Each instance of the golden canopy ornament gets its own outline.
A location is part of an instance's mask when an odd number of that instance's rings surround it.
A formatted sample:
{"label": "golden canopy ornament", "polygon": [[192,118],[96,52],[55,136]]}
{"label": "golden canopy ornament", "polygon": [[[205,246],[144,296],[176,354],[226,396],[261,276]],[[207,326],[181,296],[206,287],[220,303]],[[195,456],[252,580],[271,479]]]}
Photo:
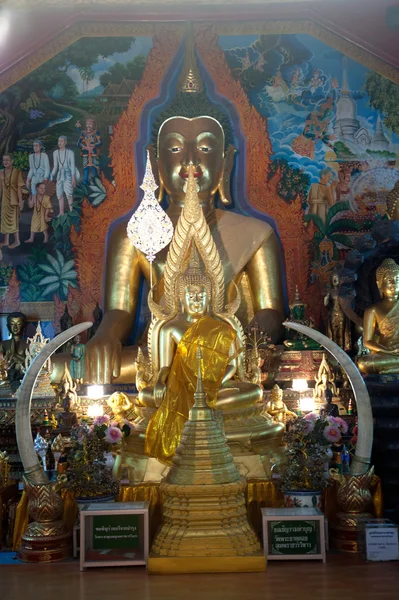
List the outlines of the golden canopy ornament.
{"label": "golden canopy ornament", "polygon": [[[224,297],[225,288],[223,268],[217,248],[199,201],[196,181],[194,175],[194,166],[190,164],[185,201],[170,245],[164,270],[165,308],[155,303],[150,291],[148,302],[151,312],[160,320],[171,319],[178,313],[179,280],[189,255],[192,244],[195,245],[204,264],[204,269],[211,280],[212,288],[212,309],[215,315],[223,313]],[[226,313],[233,316],[240,306],[241,298],[237,288],[236,299],[226,307]]]}

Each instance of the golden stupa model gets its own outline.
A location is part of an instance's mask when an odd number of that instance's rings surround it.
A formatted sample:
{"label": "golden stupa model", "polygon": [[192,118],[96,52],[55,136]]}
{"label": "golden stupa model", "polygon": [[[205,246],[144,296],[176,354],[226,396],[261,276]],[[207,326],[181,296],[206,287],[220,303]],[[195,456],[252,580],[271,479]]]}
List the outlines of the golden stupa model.
{"label": "golden stupa model", "polygon": [[149,573],[156,574],[215,572],[259,572],[266,570],[266,560],[261,550],[258,538],[248,522],[244,494],[246,480],[239,473],[222,430],[215,419],[215,411],[209,407],[203,385],[203,371],[207,369],[202,363],[201,349],[197,347],[198,373],[194,402],[183,430],[180,444],[176,451],[172,467],[160,488],[163,498],[163,523],[153,543],[148,565]]}

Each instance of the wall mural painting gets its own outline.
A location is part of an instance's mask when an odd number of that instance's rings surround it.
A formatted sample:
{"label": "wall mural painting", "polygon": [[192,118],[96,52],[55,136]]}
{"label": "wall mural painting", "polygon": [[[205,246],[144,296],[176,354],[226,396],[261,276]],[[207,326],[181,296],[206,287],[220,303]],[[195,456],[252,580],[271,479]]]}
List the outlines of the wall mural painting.
{"label": "wall mural painting", "polygon": [[[104,38],[83,38],[64,50],[0,95],[0,150],[3,165],[2,182],[0,238],[1,261],[0,274],[0,293],[2,297],[3,310],[15,309],[15,303],[41,303],[41,312],[48,312],[49,330],[56,328],[71,290],[78,289],[77,267],[71,239],[72,229],[79,233],[82,223],[82,203],[84,199],[94,208],[106,202],[105,180],[115,185],[109,157],[109,146],[114,127],[128,103],[134,89],[141,79],[152,42],[151,37],[108,37]],[[92,297],[92,309],[100,298]]]}
{"label": "wall mural painting", "polygon": [[251,103],[266,120],[273,153],[269,178],[279,171],[278,194],[289,204],[300,196],[305,221],[313,223],[315,230],[313,239],[310,283],[318,284],[320,301],[331,280],[331,274],[344,258],[349,249],[354,247],[357,238],[370,230],[375,219],[386,218],[386,195],[399,179],[399,87],[308,34],[294,35],[225,36],[218,39],[234,78],[241,83]]}
{"label": "wall mural painting", "polygon": [[[168,32],[156,37],[130,37],[84,38],[65,49],[8,90],[0,94],[0,152],[2,157],[1,186],[0,291],[2,311],[39,307],[48,325],[46,336],[56,332],[66,301],[73,319],[89,318],[96,303],[101,301],[105,235],[111,222],[129,211],[137,203],[133,148],[139,136],[140,119],[155,119],[151,111],[142,111],[156,97],[181,40],[180,34]],[[198,58],[217,89],[225,82],[226,90],[236,86],[230,101],[240,117],[245,102],[257,111],[257,119],[247,120],[245,127],[264,128],[253,133],[272,151],[265,159],[265,186],[275,190],[276,201],[287,213],[294,203],[307,227],[301,229],[299,218],[292,219],[311,250],[304,282],[287,281],[289,292],[297,282],[308,288],[307,298],[312,297],[316,320],[320,318],[323,296],[330,283],[332,273],[361,235],[370,230],[375,220],[386,218],[386,196],[399,178],[399,87],[309,35],[221,35],[213,45],[196,32]],[[285,233],[280,221],[278,230],[285,245]],[[284,247],[286,262],[290,262],[289,249]],[[246,101],[234,107],[240,94]],[[248,201],[254,205],[249,189],[247,182]],[[247,179],[252,170],[246,165]],[[267,213],[267,197],[263,206]]]}

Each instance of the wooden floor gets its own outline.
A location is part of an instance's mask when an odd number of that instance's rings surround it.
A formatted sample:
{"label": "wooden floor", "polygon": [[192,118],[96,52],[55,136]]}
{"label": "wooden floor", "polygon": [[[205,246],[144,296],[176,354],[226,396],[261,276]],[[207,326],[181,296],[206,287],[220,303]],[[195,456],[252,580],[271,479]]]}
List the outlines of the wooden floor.
{"label": "wooden floor", "polygon": [[0,567],[0,600],[109,600],[258,600],[394,600],[399,600],[399,563],[366,563],[342,556],[330,556],[325,566],[320,562],[269,562],[267,572],[262,574],[189,575],[175,576],[148,576],[143,568],[92,568],[80,574],[78,561],[48,565],[8,565]]}

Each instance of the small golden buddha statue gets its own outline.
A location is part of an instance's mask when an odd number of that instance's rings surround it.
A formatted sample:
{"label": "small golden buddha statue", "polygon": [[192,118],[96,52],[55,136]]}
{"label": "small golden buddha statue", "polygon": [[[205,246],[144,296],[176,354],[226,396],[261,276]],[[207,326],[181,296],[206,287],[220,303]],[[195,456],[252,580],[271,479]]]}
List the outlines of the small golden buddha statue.
{"label": "small golden buddha statue", "polygon": [[73,426],[78,425],[78,418],[76,412],[71,411],[72,405],[71,397],[67,394],[64,399],[62,404],[63,410],[58,416],[58,426],[61,433],[68,436],[70,433]]}
{"label": "small golden buddha statue", "polygon": [[127,418],[127,412],[131,409],[133,405],[127,395],[121,392],[114,392],[107,400],[107,404],[111,409],[114,417],[117,422],[121,425]]}
{"label": "small golden buddha statue", "polygon": [[286,405],[283,401],[283,391],[276,383],[272,389],[270,395],[270,399],[266,405],[266,410],[268,414],[272,417],[273,421],[277,422],[282,423],[286,426],[287,421],[297,418],[296,414],[288,409]]}
{"label": "small golden buddha statue", "polygon": [[376,283],[381,296],[381,300],[367,308],[364,313],[363,330],[363,342],[366,349],[370,350],[370,354],[358,357],[358,368],[365,374],[378,373],[399,373],[399,265],[392,259],[388,258],[383,261],[376,271]]}
{"label": "small golden buddha statue", "polygon": [[351,350],[351,336],[350,321],[343,311],[339,301],[339,276],[337,271],[334,271],[332,275],[331,282],[332,285],[329,291],[324,298],[324,305],[328,308],[327,331],[327,336],[336,343],[343,349],[347,351]]}
{"label": "small golden buddha statue", "polygon": [[[50,340],[43,335],[40,321],[39,320],[35,333],[32,337],[27,339],[27,347],[25,359],[25,369],[27,371],[33,361],[43,348],[47,345]],[[54,397],[55,393],[51,385],[50,375],[52,368],[50,357],[43,366],[37,378],[33,393],[33,397]]]}
{"label": "small golden buddha statue", "polygon": [[315,386],[313,395],[316,399],[320,401],[324,398],[324,393],[326,389],[331,389],[333,396],[338,396],[338,392],[337,387],[335,381],[335,377],[332,371],[330,366],[327,361],[326,355],[323,352],[323,356],[318,371],[318,373],[315,379]]}
{"label": "small golden buddha statue", "polygon": [[23,338],[24,331],[27,323],[26,316],[20,312],[12,312],[7,317],[7,328],[11,335],[11,339],[2,341],[0,347],[1,352],[8,362],[8,379],[13,387],[18,387],[20,381],[23,378],[25,370],[25,354],[27,346],[27,342]]}
{"label": "small golden buddha statue", "polygon": [[64,371],[61,380],[56,389],[57,404],[63,404],[65,397],[69,397],[73,406],[77,404],[78,400],[77,391],[77,383],[73,380],[67,364],[66,362],[64,365]]}
{"label": "small golden buddha statue", "polygon": [[[226,115],[208,100],[197,70],[191,62],[195,56],[187,54],[187,59],[176,100],[155,124],[156,149],[153,153],[153,171],[160,183],[160,200],[167,194],[169,201],[167,213],[175,226],[184,207],[189,162],[194,164],[200,202],[222,261],[227,301],[234,296],[234,283],[248,292],[245,296],[253,303],[239,316],[245,327],[254,314],[260,326],[271,335],[280,331],[284,315],[283,272],[278,238],[272,227],[264,221],[215,208],[215,201],[218,197],[223,205],[230,205],[230,177],[234,163],[233,133],[230,123]],[[88,383],[108,384],[114,381],[123,383],[134,381],[137,348],[122,348],[131,333],[138,309],[142,278],[150,282],[150,264],[143,253],[136,249],[127,238],[125,223],[121,223],[112,232],[108,246],[104,301],[105,313],[96,335],[86,344],[86,379]],[[153,280],[156,285],[156,302],[160,301],[164,291],[163,276],[167,249],[157,255],[152,267]],[[186,74],[190,75],[188,84]]]}
{"label": "small golden buddha statue", "polygon": [[164,463],[170,463],[179,444],[181,433],[193,403],[193,395],[197,379],[197,366],[196,353],[199,345],[206,367],[203,376],[203,385],[211,406],[223,412],[225,436],[234,454],[265,456],[274,447],[280,445],[283,426],[279,423],[273,423],[269,415],[263,414],[261,387],[245,379],[245,336],[241,325],[235,315],[241,300],[238,288],[236,298],[225,307],[223,267],[198,197],[197,186],[193,173],[194,165],[189,171],[186,200],[169,249],[165,269],[165,304],[161,306],[154,301],[151,292],[148,299],[150,309],[154,316],[149,334],[149,371],[153,375],[148,385],[139,392],[137,406],[151,409],[153,413],[145,432],[145,453]]}

